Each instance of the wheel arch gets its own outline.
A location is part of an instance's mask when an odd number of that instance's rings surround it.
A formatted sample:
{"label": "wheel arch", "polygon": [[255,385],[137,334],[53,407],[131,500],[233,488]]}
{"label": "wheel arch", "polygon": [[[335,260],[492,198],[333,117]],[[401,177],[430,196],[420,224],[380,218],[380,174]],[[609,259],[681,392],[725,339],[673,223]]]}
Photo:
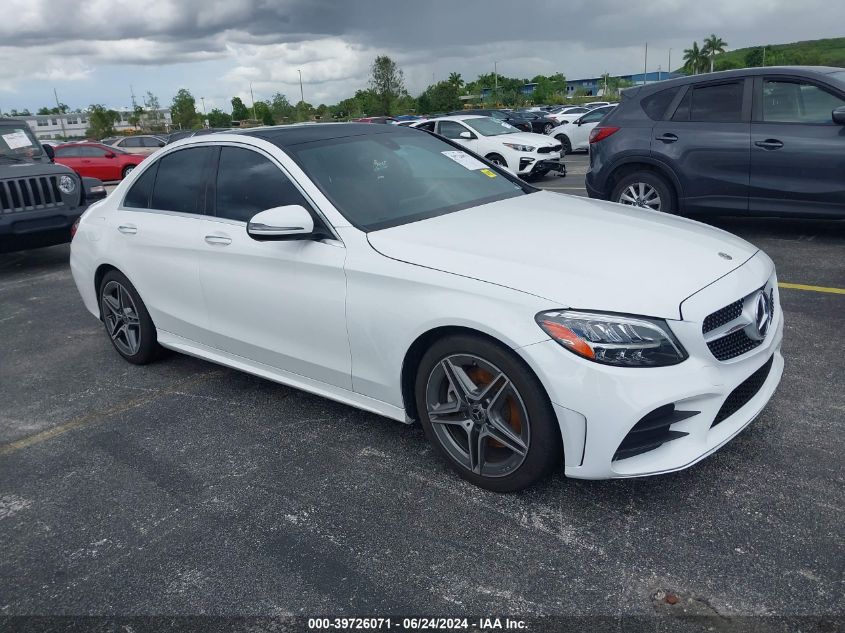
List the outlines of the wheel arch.
{"label": "wheel arch", "polygon": [[97,307],[99,314],[101,321],[103,317],[99,294],[102,281],[107,273],[113,270],[125,275],[121,270],[112,264],[105,263],[98,266],[94,275],[94,291],[97,302]]}
{"label": "wheel arch", "polygon": [[651,158],[638,156],[622,159],[613,165],[606,180],[605,189],[609,200],[612,196],[612,192],[618,182],[628,174],[642,170],[651,171],[667,180],[672,189],[675,203],[679,212],[683,212],[683,199],[680,180],[673,170],[666,164]]}

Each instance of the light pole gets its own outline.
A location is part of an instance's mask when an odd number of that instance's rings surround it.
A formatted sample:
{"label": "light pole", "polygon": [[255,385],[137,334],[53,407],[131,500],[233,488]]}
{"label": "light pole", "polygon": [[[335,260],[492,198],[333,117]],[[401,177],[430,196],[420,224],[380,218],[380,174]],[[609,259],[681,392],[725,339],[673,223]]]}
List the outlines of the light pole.
{"label": "light pole", "polygon": [[671,67],[671,56],[672,50],[670,47],[668,57],[668,71],[671,75],[672,72]]}
{"label": "light pole", "polygon": [[494,61],[494,98],[496,99],[496,103],[498,103],[498,86],[497,61]]}
{"label": "light pole", "polygon": [[300,69],[298,69],[300,86],[301,96],[301,102],[304,103],[304,94],[302,80],[302,74]]}
{"label": "light pole", "polygon": [[255,103],[252,85],[252,82],[250,82],[250,92],[252,101],[253,115],[253,120],[257,120]]}
{"label": "light pole", "polygon": [[646,83],[647,75],[647,64],[648,48],[648,44],[646,41],[645,46],[644,66],[643,85],[647,84]]}

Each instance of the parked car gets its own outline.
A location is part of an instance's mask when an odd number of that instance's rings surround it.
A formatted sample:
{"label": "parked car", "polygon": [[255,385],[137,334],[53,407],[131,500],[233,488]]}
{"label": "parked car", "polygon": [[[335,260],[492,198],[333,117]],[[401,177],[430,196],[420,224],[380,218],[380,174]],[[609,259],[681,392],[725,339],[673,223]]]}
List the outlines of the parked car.
{"label": "parked car", "polygon": [[522,132],[501,120],[475,115],[459,115],[439,118],[415,123],[412,127],[436,133],[465,147],[493,163],[508,168],[513,174],[540,177],[552,170],[558,171],[565,175],[565,167],[560,159],[561,145],[545,135]]}
{"label": "parked car", "polygon": [[561,144],[566,155],[574,151],[588,150],[591,130],[616,106],[610,105],[593,109],[569,122],[552,129],[548,134],[558,140]]}
{"label": "parked car", "polygon": [[394,124],[398,122],[396,118],[389,116],[375,116],[371,117],[365,117],[352,120],[355,122],[367,123],[388,124]]}
{"label": "parked car", "polygon": [[720,213],[845,218],[845,72],[842,68],[814,67],[766,67],[728,71],[677,79],[623,90],[623,102],[592,131],[586,186],[590,196],[668,212],[691,213]]}
{"label": "parked car", "polygon": [[591,479],[659,474],[689,467],[723,446],[756,418],[773,394],[783,373],[782,320],[774,264],[762,251],[734,235],[689,220],[536,189],[499,167],[473,164],[460,144],[401,126],[336,124],[263,128],[182,141],[152,155],[81,221],[71,247],[70,268],[86,309],[104,324],[105,336],[124,360],[141,365],[155,360],[162,346],[308,391],[403,422],[420,421],[436,452],[465,479],[490,490],[521,490],[563,463],[567,476]]}
{"label": "parked car", "polygon": [[229,130],[231,128],[198,128],[200,129],[186,130],[181,130],[167,135],[164,139],[167,145],[181,139],[197,136],[201,136]]}
{"label": "parked car", "polygon": [[541,111],[517,111],[517,114],[521,116],[531,124],[531,131],[540,134],[547,134],[559,124],[553,119],[547,116],[545,112]]}
{"label": "parked car", "polygon": [[107,137],[98,141],[102,144],[108,145],[112,145],[117,141],[123,138],[125,138],[121,136],[114,136],[110,137]]}
{"label": "parked car", "polygon": [[597,101],[593,102],[585,103],[585,107],[589,109],[594,109],[600,107],[611,105],[610,102],[604,101]]}
{"label": "parked car", "polygon": [[159,137],[150,135],[136,135],[121,138],[113,143],[112,145],[129,153],[148,155],[165,146],[167,141]]}
{"label": "parked car", "polygon": [[8,252],[69,242],[73,225],[89,204],[104,197],[106,193],[101,181],[90,178],[82,178],[67,167],[52,163],[53,148],[38,141],[28,126],[19,120],[0,118],[0,252]]}
{"label": "parked car", "polygon": [[446,116],[477,115],[490,117],[497,120],[503,121],[520,130],[526,132],[532,132],[532,126],[530,122],[518,114],[510,110],[498,109],[466,109],[468,110],[456,111],[447,114]]}
{"label": "parked car", "polygon": [[558,126],[559,125],[570,122],[580,115],[590,111],[588,108],[581,106],[563,106],[551,110],[546,116],[554,120]]}
{"label": "parked car", "polygon": [[62,144],[54,149],[55,162],[67,166],[82,176],[94,177],[104,181],[113,181],[122,180],[139,164],[147,157],[140,154],[131,154],[119,148],[97,143]]}

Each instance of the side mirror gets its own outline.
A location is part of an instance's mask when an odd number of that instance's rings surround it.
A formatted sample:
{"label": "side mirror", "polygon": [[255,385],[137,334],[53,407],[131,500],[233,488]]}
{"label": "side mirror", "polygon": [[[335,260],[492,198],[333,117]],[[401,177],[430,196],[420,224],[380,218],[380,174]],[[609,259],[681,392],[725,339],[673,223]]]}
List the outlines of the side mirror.
{"label": "side mirror", "polygon": [[308,238],[314,233],[314,223],[311,214],[303,207],[299,205],[289,205],[269,209],[261,212],[252,217],[247,226],[247,232],[250,237],[258,241],[279,241]]}
{"label": "side mirror", "polygon": [[54,162],[55,158],[55,151],[52,146],[48,144],[44,144],[42,147],[44,152],[48,157],[51,162]]}
{"label": "side mirror", "polygon": [[115,158],[116,155],[115,154],[111,152],[108,152],[105,154],[105,158],[111,159]]}
{"label": "side mirror", "polygon": [[845,125],[845,106],[841,106],[836,108],[832,111],[832,119],[835,124]]}
{"label": "side mirror", "polygon": [[582,124],[582,121],[579,117],[579,119],[575,121],[575,124],[579,126],[583,125]]}
{"label": "side mirror", "polygon": [[460,137],[461,139],[470,140],[477,138],[475,135],[468,131],[464,131],[460,133]]}
{"label": "side mirror", "polygon": [[167,144],[163,141],[159,140],[157,146],[160,148],[165,146]]}

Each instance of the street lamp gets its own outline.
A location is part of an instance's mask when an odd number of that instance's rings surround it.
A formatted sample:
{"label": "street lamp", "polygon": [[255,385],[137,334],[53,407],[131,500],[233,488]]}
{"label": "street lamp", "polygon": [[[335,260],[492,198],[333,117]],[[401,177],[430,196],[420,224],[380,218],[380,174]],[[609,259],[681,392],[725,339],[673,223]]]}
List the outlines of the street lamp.
{"label": "street lamp", "polygon": [[300,86],[301,96],[301,102],[304,103],[304,96],[302,80],[302,74],[300,69],[298,69]]}

